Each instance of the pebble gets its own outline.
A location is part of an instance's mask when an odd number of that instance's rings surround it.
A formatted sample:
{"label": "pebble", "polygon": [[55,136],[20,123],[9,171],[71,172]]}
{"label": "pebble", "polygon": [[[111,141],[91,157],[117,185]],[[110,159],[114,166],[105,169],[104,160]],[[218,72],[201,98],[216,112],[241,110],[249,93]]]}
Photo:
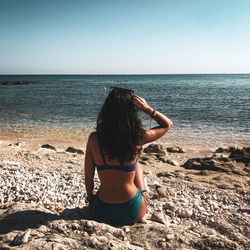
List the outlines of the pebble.
{"label": "pebble", "polygon": [[179,163],[177,161],[169,159],[166,159],[165,163],[169,164],[173,166],[179,166]]}
{"label": "pebble", "polygon": [[6,160],[5,160],[1,163],[0,164],[3,165],[8,165],[13,166],[20,167],[20,163],[18,162]]}
{"label": "pebble", "polygon": [[174,211],[176,207],[176,205],[172,202],[169,202],[165,203],[163,207],[165,208],[163,209],[168,209]]}
{"label": "pebble", "polygon": [[173,147],[167,147],[167,151],[173,153],[185,153],[185,150],[184,149],[177,146]]}
{"label": "pebble", "polygon": [[153,185],[161,187],[159,186],[161,186],[159,182],[157,181],[153,181]]}
{"label": "pebble", "polygon": [[168,234],[167,233],[166,238],[168,241],[175,239],[175,235],[173,234]]}
{"label": "pebble", "polygon": [[35,202],[38,204],[45,204],[58,203],[68,207],[73,207],[85,205],[87,204],[84,198],[86,194],[85,186],[82,180],[84,179],[83,174],[69,174],[62,171],[47,172],[44,170],[32,170],[20,165],[15,162],[5,161],[4,168],[0,168],[0,183],[2,184],[0,187],[0,202],[3,203],[14,201],[22,202],[23,201],[28,203]]}
{"label": "pebble", "polygon": [[127,233],[131,231],[129,227],[124,227],[124,229],[123,230]]}

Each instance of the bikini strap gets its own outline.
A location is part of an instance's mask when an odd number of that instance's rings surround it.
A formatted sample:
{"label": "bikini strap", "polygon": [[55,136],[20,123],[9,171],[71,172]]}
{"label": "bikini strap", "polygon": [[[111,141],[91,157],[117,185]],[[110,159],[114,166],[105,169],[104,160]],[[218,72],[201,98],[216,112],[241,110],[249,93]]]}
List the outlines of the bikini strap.
{"label": "bikini strap", "polygon": [[105,166],[106,164],[106,163],[102,149],[98,139],[97,138],[99,150],[103,160],[104,164]]}
{"label": "bikini strap", "polygon": [[[123,166],[123,164],[125,160],[123,160],[120,162],[120,166]],[[135,163],[131,164],[134,165],[135,164],[136,166],[138,159],[137,157]]]}
{"label": "bikini strap", "polygon": [[142,197],[144,197],[146,199],[147,203],[150,203],[150,200],[147,198],[149,197],[146,197],[143,193],[148,191],[146,190],[140,190]]}

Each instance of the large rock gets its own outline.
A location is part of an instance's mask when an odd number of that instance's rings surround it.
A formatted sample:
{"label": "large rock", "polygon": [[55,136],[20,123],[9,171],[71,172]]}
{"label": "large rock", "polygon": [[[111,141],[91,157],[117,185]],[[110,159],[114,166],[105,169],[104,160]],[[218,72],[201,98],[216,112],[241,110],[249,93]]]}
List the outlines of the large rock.
{"label": "large rock", "polygon": [[225,157],[206,157],[204,158],[196,158],[190,159],[181,166],[185,168],[186,169],[205,170],[217,171],[224,172],[231,172],[235,171],[236,167],[234,163],[229,159]]}
{"label": "large rock", "polygon": [[57,149],[53,146],[49,144],[43,144],[42,147],[43,148],[54,150],[55,150]]}
{"label": "large rock", "polygon": [[166,152],[163,146],[164,145],[158,144],[150,144],[149,146],[144,149],[144,153],[151,154],[166,155]]}
{"label": "large rock", "polygon": [[67,152],[71,153],[75,153],[79,154],[84,155],[84,151],[80,149],[73,147],[72,148],[71,146],[67,148],[66,151]]}
{"label": "large rock", "polygon": [[250,162],[250,147],[245,147],[241,149],[232,149],[231,151],[231,155],[230,153],[229,158],[236,161],[236,162],[240,162],[244,163],[248,165]]}
{"label": "large rock", "polygon": [[174,147],[167,147],[167,151],[171,153],[185,153],[185,150],[183,148],[176,146]]}

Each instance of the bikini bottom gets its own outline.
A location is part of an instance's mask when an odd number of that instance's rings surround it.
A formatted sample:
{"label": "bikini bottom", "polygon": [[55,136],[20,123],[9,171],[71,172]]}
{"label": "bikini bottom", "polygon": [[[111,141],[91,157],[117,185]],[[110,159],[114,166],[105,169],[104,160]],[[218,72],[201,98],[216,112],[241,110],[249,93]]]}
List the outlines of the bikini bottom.
{"label": "bikini bottom", "polygon": [[97,217],[106,221],[117,224],[132,224],[132,223],[137,216],[140,210],[142,202],[142,195],[141,191],[137,188],[137,192],[135,196],[130,200],[126,202],[122,203],[108,203],[101,200],[100,199],[97,192],[97,194],[94,203],[95,212]]}

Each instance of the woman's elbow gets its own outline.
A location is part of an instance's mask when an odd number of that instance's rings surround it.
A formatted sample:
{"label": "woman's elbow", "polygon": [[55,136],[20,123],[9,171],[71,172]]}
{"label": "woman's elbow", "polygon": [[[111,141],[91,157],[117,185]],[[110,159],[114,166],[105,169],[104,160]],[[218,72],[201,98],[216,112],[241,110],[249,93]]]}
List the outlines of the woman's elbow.
{"label": "woman's elbow", "polygon": [[171,120],[169,120],[166,125],[165,128],[166,131],[164,132],[166,132],[172,128],[173,124]]}
{"label": "woman's elbow", "polygon": [[170,120],[169,122],[168,129],[171,129],[173,125],[173,122]]}

